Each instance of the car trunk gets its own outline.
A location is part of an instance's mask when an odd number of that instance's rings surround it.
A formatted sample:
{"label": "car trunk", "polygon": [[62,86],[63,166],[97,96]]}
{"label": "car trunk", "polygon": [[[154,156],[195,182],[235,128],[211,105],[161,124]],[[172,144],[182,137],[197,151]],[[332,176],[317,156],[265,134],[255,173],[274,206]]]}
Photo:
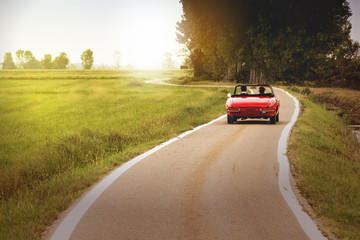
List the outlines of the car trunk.
{"label": "car trunk", "polygon": [[241,107],[265,108],[266,107],[268,102],[271,98],[267,97],[239,97],[237,98],[232,98],[233,106],[234,107],[238,108]]}

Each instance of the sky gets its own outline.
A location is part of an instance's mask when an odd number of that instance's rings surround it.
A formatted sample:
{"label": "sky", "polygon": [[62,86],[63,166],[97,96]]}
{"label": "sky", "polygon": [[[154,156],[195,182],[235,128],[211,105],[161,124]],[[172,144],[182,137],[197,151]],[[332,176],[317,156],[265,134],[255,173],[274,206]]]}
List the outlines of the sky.
{"label": "sky", "polygon": [[[15,54],[18,49],[30,50],[39,61],[44,55],[50,53],[54,59],[61,51],[66,53],[70,59],[70,63],[81,63],[80,56],[84,50],[91,49],[94,53],[94,64],[112,66],[114,62],[113,58],[115,50],[121,52],[121,67],[131,65],[137,68],[161,68],[163,54],[170,51],[175,59],[182,47],[176,41],[176,22],[181,20],[182,7],[178,0],[0,0],[0,62],[4,61],[3,57],[6,52],[11,52],[15,62]],[[351,37],[360,42],[360,0],[348,0],[353,14],[350,20],[352,24]],[[177,59],[179,65],[181,60]]]}
{"label": "sky", "polygon": [[360,42],[360,0],[348,0],[353,15],[350,18],[350,22],[352,23],[352,27],[351,38],[355,40]]}
{"label": "sky", "polygon": [[94,53],[94,64],[100,65],[105,64],[110,66],[114,65],[114,51],[121,51],[121,66],[132,65],[139,68],[161,67],[163,54],[170,51],[175,59],[181,47],[176,41],[176,22],[181,20],[182,6],[178,0],[0,0],[0,62],[2,62],[5,52],[11,52],[15,62],[15,54],[18,49],[30,50],[39,61],[45,54],[50,53],[54,59],[62,51],[66,53],[70,59],[70,63],[81,63],[80,56],[84,50],[91,49]]}

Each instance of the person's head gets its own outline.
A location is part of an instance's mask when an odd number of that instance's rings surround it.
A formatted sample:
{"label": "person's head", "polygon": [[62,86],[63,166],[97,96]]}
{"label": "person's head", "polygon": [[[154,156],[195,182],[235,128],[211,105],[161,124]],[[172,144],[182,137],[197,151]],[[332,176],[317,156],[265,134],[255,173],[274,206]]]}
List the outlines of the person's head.
{"label": "person's head", "polygon": [[259,92],[260,94],[264,94],[265,90],[266,89],[262,86],[259,87]]}
{"label": "person's head", "polygon": [[241,86],[241,90],[242,92],[246,92],[247,88],[246,86]]}

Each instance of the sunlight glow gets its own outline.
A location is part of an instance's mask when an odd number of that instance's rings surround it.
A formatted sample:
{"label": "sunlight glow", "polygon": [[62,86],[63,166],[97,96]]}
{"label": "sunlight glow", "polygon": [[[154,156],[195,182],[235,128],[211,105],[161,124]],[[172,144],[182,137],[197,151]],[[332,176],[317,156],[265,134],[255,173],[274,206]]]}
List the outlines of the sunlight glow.
{"label": "sunlight glow", "polygon": [[181,19],[182,11],[182,4],[177,0],[134,0],[130,1],[122,0],[111,0],[107,1],[95,0],[91,1],[81,0],[74,1],[70,0],[35,0],[30,2],[26,0],[5,0],[0,2],[0,31],[3,35],[0,39],[0,62],[2,62],[5,52],[11,52],[14,59],[17,49],[30,50],[39,61],[47,54],[51,54],[54,59],[61,52],[65,52],[70,59],[70,64],[81,64],[80,56],[84,50],[91,49],[94,53],[94,65],[110,67],[114,66],[113,55],[118,50],[121,54],[121,60],[120,67],[123,68],[130,65],[136,68],[161,68],[163,53],[170,52],[176,62],[177,50],[182,47],[176,42],[176,22]]}
{"label": "sunlight glow", "polygon": [[161,57],[164,53],[168,51],[172,51],[171,40],[171,34],[169,38],[167,28],[165,24],[161,21],[161,18],[156,18],[156,16],[150,16],[147,14],[143,14],[137,17],[135,21],[131,26],[131,31],[128,37],[127,44],[128,48],[123,50],[125,60],[136,66],[143,67],[153,67],[153,65],[158,65],[161,61]]}

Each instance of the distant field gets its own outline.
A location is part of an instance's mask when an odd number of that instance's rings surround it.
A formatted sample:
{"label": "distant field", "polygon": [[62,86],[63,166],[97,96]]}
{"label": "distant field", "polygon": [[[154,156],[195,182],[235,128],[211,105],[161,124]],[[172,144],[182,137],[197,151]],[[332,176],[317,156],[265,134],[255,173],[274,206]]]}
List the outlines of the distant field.
{"label": "distant field", "polygon": [[89,186],[96,182],[99,178],[119,164],[167,139],[224,113],[224,106],[227,90],[218,89],[170,87],[144,84],[144,81],[158,77],[175,77],[183,75],[187,72],[175,71],[162,72],[158,71],[89,71],[77,70],[41,71],[37,70],[29,71],[0,71],[0,211],[0,239],[36,239],[49,223]]}

